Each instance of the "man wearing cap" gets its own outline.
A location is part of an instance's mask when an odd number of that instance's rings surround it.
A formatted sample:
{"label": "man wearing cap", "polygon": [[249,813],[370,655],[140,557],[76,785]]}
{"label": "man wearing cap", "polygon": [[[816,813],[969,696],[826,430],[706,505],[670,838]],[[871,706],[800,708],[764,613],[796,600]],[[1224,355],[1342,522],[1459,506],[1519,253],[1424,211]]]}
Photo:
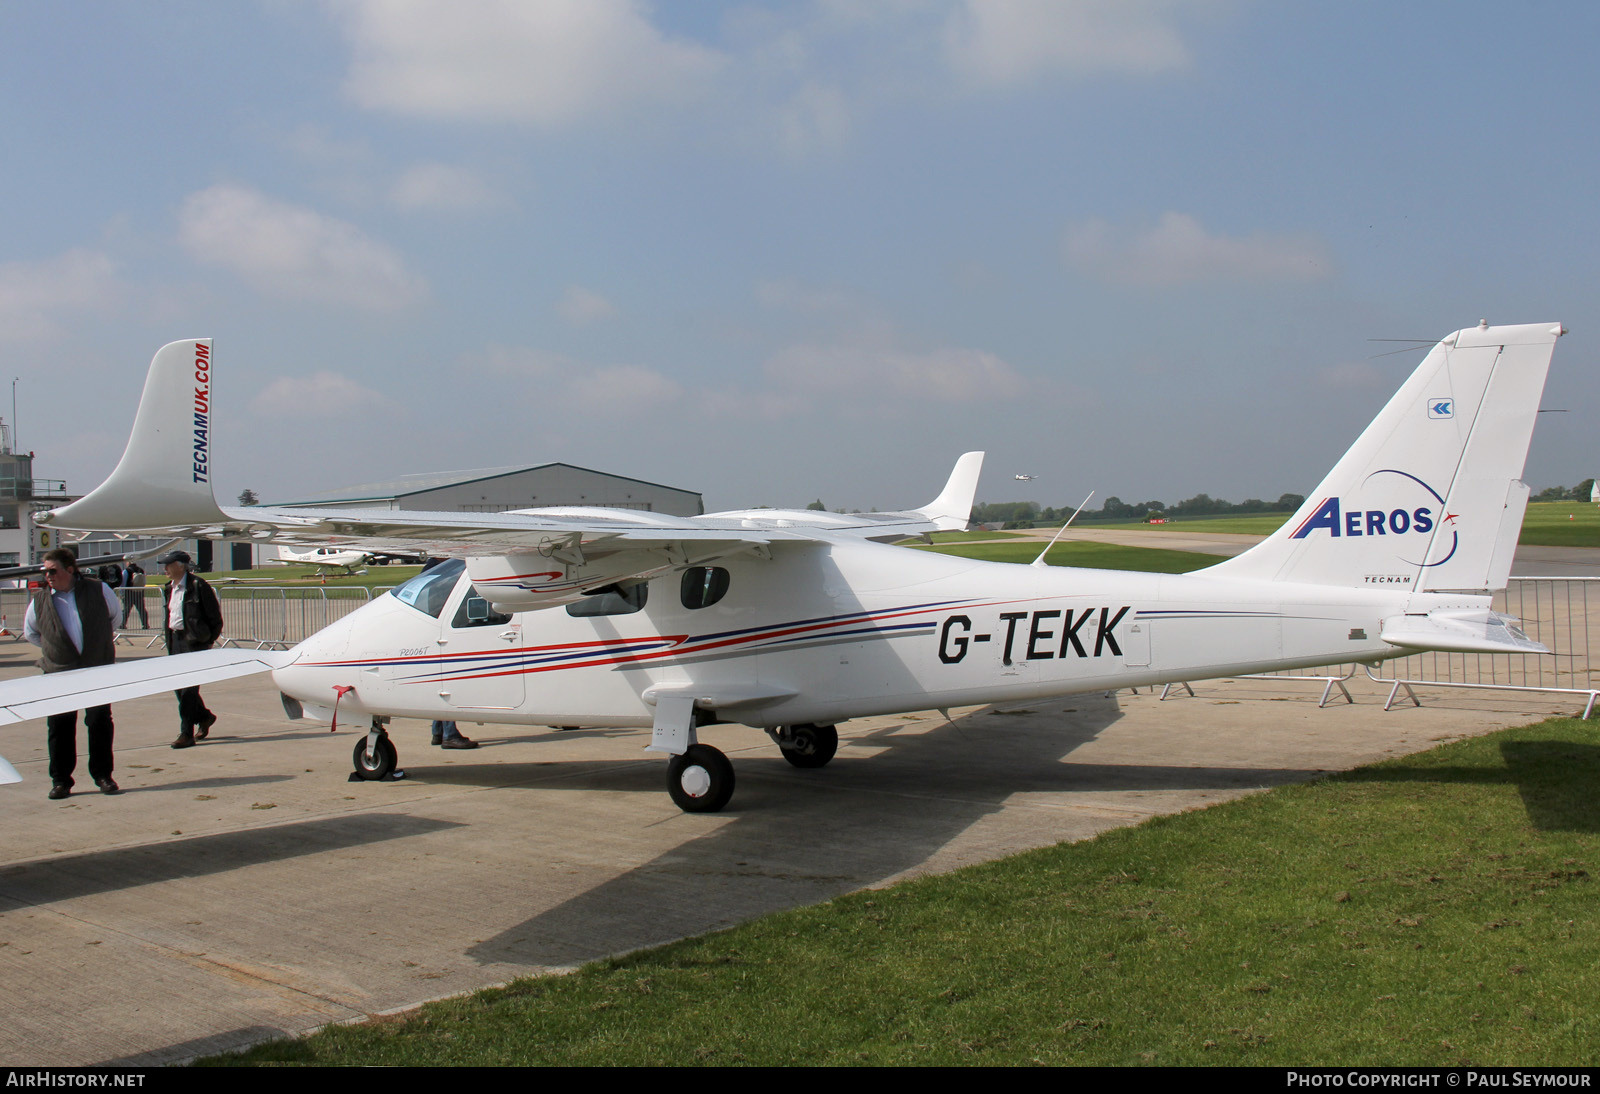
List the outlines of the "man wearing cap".
{"label": "man wearing cap", "polygon": [[[158,560],[168,574],[169,582],[163,589],[165,634],[168,652],[173,655],[210,648],[222,632],[223,622],[217,596],[209,584],[190,571],[191,557],[185,552],[173,549]],[[170,747],[177,749],[192,747],[197,738],[204,739],[217,719],[206,707],[198,686],[177,690],[181,731]]]}
{"label": "man wearing cap", "polygon": [[[111,664],[114,660],[114,626],[120,607],[108,585],[78,573],[76,556],[69,548],[59,547],[46,552],[43,567],[46,588],[38,590],[29,603],[24,622],[24,638],[41,648],[40,668],[46,673]],[[47,719],[47,742],[52,786],[47,796],[54,801],[70,796],[76,762],[77,711],[51,715]],[[103,793],[115,794],[120,791],[113,777],[113,722],[109,705],[87,708],[84,719],[88,738],[90,776]]]}

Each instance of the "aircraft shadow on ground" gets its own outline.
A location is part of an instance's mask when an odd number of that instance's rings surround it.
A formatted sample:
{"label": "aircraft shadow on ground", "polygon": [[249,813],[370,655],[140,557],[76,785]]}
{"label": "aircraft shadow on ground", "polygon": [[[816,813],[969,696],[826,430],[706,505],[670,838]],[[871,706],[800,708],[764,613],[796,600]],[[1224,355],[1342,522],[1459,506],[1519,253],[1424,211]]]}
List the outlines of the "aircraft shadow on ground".
{"label": "aircraft shadow on ground", "polygon": [[1514,785],[1523,801],[1531,825],[1540,830],[1589,833],[1600,832],[1600,799],[1596,799],[1593,788],[1600,779],[1600,746],[1556,741],[1507,741],[1499,745],[1506,768],[1395,764],[1365,769],[1351,777],[1366,782],[1410,782]]}
{"label": "aircraft shadow on ground", "polygon": [[[842,737],[839,758],[824,771],[795,770],[778,755],[734,754],[739,786],[723,825],[472,947],[468,954],[480,962],[530,966],[561,966],[721,928],[770,911],[816,902],[887,880],[918,866],[1015,795],[1038,791],[1238,790],[1312,778],[1321,771],[1062,763],[1062,759],[1122,717],[1115,698],[1079,696],[976,711],[930,731],[925,720]],[[628,770],[596,769],[571,786],[661,791],[664,775],[659,765],[628,765]],[[1037,823],[1047,830],[1064,814],[1040,811]],[[868,758],[851,759],[855,748],[882,749]]]}
{"label": "aircraft shadow on ground", "polygon": [[205,876],[255,865],[417,836],[460,826],[455,822],[383,813],[349,815],[235,832],[211,834],[132,847],[70,855],[0,868],[0,904],[8,908],[45,904],[154,883]]}
{"label": "aircraft shadow on ground", "polygon": [[238,1051],[244,1047],[287,1036],[283,1028],[268,1026],[251,1026],[227,1031],[165,1046],[157,1050],[101,1061],[94,1066],[122,1068],[164,1066],[214,1054]]}

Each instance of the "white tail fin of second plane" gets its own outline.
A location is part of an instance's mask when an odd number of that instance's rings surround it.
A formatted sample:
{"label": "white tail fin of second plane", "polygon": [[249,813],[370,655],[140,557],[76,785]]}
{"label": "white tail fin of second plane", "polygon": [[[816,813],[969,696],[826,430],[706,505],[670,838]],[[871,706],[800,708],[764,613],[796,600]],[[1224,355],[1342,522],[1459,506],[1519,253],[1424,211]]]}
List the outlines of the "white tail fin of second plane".
{"label": "white tail fin of second plane", "polygon": [[1465,328],[1440,341],[1294,516],[1273,535],[1248,552],[1203,571],[1209,575],[1359,587],[1382,586],[1423,591],[1493,591],[1505,586],[1529,493],[1521,477],[1555,340],[1565,331],[1557,324]]}
{"label": "white tail fin of second plane", "polygon": [[934,501],[914,511],[936,523],[941,530],[964,530],[968,524],[984,458],[984,452],[967,452],[958,459],[944,488]]}
{"label": "white tail fin of second plane", "polygon": [[42,522],[72,528],[99,528],[135,531],[147,528],[206,527],[224,520],[212,494],[212,340],[192,339],[170,343],[159,350],[152,361],[126,450],[110,476],[88,495],[44,516]]}

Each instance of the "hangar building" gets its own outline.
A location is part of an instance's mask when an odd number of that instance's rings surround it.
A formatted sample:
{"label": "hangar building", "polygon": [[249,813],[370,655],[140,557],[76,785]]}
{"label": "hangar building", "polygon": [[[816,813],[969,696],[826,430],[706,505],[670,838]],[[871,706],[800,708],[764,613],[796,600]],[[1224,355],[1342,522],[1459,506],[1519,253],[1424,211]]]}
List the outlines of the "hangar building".
{"label": "hangar building", "polygon": [[561,463],[447,472],[418,473],[383,482],[362,484],[273,503],[279,505],[324,508],[379,508],[420,511],[493,512],[548,506],[595,506],[641,510],[679,516],[695,516],[705,512],[700,493]]}
{"label": "hangar building", "polygon": [[[368,508],[444,512],[501,512],[518,509],[561,506],[592,506],[639,510],[678,516],[694,516],[704,513],[703,496],[696,492],[557,462],[532,466],[522,465],[451,472],[417,473],[382,482],[361,484],[273,503],[282,506],[317,508]],[[235,545],[234,568],[248,566],[249,545]],[[262,544],[262,557],[275,557],[276,548]]]}

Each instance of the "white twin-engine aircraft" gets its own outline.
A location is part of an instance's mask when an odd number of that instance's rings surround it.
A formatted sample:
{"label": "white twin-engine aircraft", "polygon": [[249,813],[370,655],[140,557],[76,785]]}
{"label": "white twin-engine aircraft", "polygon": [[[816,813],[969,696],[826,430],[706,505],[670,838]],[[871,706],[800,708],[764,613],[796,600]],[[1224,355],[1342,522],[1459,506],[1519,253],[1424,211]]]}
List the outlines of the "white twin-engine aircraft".
{"label": "white twin-engine aircraft", "polygon": [[1443,338],[1290,521],[1249,552],[1192,574],[1169,575],[979,562],[879,542],[966,526],[983,454],[961,455],[941,495],[916,511],[848,515],[766,509],[683,518],[597,508],[534,509],[500,514],[217,507],[210,486],[212,342],[176,341],[155,354],[126,453],[107,481],[83,499],[35,518],[44,526],[427,553],[449,559],[283,653],[214,650],[0,684],[0,723],[271,668],[290,715],[328,722],[338,713],[371,719],[354,757],[359,774],[382,779],[397,763],[385,726],[391,717],[458,718],[513,724],[651,727],[650,749],[667,754],[668,792],[685,811],[714,812],[728,803],[736,778],[724,754],[697,741],[698,726],[736,722],[764,730],[797,768],[821,768],[835,755],[838,722],[854,717],[1008,701],[1342,662],[1374,662],[1423,650],[1546,653],[1489,602],[1506,581],[1530,489],[1519,481],[1559,325],[1477,326]]}

